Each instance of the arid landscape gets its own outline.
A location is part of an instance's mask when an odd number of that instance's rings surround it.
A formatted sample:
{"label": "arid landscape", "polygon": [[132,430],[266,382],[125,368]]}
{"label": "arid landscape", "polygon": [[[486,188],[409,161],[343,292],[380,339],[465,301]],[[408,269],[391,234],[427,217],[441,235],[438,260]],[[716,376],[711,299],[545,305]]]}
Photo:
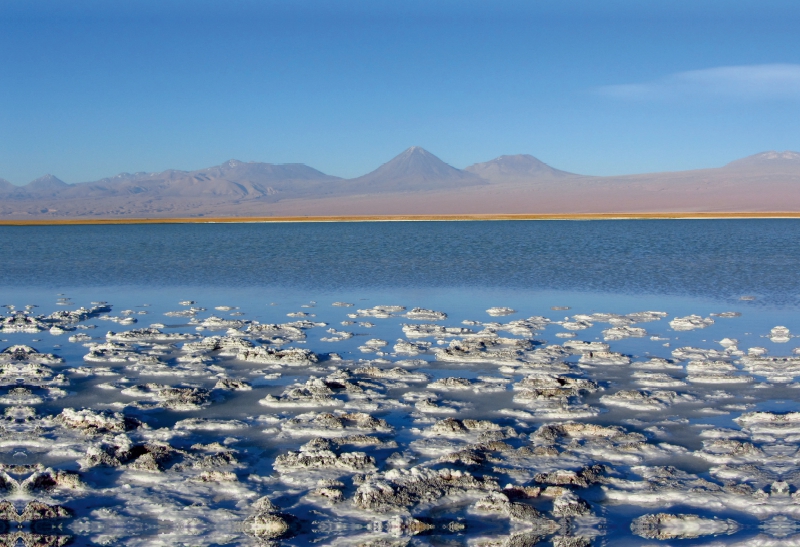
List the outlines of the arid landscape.
{"label": "arid landscape", "polygon": [[124,173],[92,182],[68,184],[49,174],[20,187],[0,178],[0,220],[114,219],[135,218],[227,218],[447,215],[523,215],[554,214],[800,212],[800,153],[768,151],[737,160],[723,166],[697,170],[602,177],[569,173],[554,168],[529,155],[507,155],[458,170],[424,149],[414,146],[366,175],[349,180],[331,176],[303,164],[275,164],[230,160],[224,164],[194,171],[169,170],[158,173]]}

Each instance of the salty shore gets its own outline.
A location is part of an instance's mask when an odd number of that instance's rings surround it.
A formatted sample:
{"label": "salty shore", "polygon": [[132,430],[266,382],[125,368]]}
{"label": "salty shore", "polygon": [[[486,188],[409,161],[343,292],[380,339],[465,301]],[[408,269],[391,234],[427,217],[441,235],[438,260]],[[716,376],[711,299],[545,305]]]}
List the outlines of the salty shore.
{"label": "salty shore", "polygon": [[162,218],[85,218],[63,219],[0,219],[0,226],[74,225],[117,224],[175,224],[198,223],[268,223],[309,222],[379,222],[402,221],[452,221],[563,220],[612,220],[733,219],[800,218],[800,212],[777,212],[701,212],[625,213],[533,214],[479,214],[425,215],[359,215],[313,216],[219,217],[202,216],[194,217]]}

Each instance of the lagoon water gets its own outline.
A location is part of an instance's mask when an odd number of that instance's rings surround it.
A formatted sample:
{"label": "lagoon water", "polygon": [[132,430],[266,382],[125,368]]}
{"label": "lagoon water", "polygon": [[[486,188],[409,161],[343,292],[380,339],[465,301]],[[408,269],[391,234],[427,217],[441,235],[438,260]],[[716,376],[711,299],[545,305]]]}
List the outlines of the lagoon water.
{"label": "lagoon water", "polygon": [[[0,435],[0,496],[13,504],[19,519],[0,531],[3,541],[144,545],[286,544],[291,545],[530,545],[753,544],[800,544],[800,470],[795,463],[800,444],[799,361],[800,332],[800,222],[794,220],[657,220],[649,221],[422,222],[1,227],[0,304],[6,304],[0,349],[28,346],[0,353],[0,409],[5,417]],[[33,499],[58,509],[23,512]],[[0,525],[17,519],[5,508]],[[84,306],[83,314],[52,315]]]}

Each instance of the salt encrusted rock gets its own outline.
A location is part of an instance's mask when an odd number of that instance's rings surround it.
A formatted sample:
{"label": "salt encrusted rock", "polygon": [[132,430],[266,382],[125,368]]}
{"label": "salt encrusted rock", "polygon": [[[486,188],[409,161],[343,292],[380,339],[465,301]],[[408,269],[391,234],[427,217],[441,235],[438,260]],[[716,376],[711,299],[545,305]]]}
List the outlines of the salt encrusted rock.
{"label": "salt encrusted rock", "polygon": [[635,362],[631,364],[632,368],[658,370],[683,370],[684,367],[672,360],[660,358],[652,358],[647,361],[639,362]]}
{"label": "salt encrusted rock", "polygon": [[[119,434],[113,437],[105,436],[100,443],[89,447],[84,458],[78,461],[82,468],[90,468],[100,466],[114,468],[124,466],[132,470],[160,473],[164,471],[164,463],[172,462],[179,457],[187,457],[189,453],[177,449],[164,442],[152,441],[142,444],[135,444],[127,435]],[[202,465],[205,458],[195,459],[191,467],[201,469],[216,466],[216,464]],[[229,457],[225,457],[224,464],[236,462]],[[176,464],[170,468],[174,469],[180,469],[182,464]]]}
{"label": "salt encrusted rock", "polygon": [[713,316],[725,318],[730,318],[741,317],[742,314],[739,312],[722,312],[720,313],[712,313],[709,315]]}
{"label": "salt encrusted rock", "polygon": [[741,363],[746,371],[754,375],[766,377],[769,382],[774,383],[789,383],[794,381],[800,374],[800,356],[782,357],[768,357],[764,355],[749,355],[741,358]]}
{"label": "salt encrusted rock", "polygon": [[683,317],[677,317],[670,321],[669,324],[672,329],[676,331],[686,331],[705,328],[715,323],[712,318],[704,318],[698,315],[690,315]]}
{"label": "salt encrusted rock", "polygon": [[351,332],[343,331],[339,331],[334,328],[332,328],[325,331],[332,335],[329,337],[325,337],[321,338],[321,341],[326,342],[337,342],[349,339],[355,335]]}
{"label": "salt encrusted rock", "polygon": [[787,327],[781,326],[777,326],[772,328],[769,335],[769,339],[774,343],[784,343],[789,342],[792,337],[790,331]]}
{"label": "salt encrusted rock", "polygon": [[558,529],[558,525],[531,506],[526,504],[510,501],[508,497],[503,493],[499,492],[493,492],[476,502],[473,507],[476,509],[491,512],[499,512],[504,514],[509,517],[512,521],[522,522],[535,527],[545,534],[550,533]]}
{"label": "salt encrusted rock", "polygon": [[644,390],[621,390],[613,394],[603,395],[600,399],[601,402],[607,405],[623,407],[641,411],[652,411],[663,410],[673,404],[681,402],[694,402],[698,399],[688,394],[679,394],[675,391],[661,390],[648,391]]}
{"label": "salt encrusted rock", "polygon": [[508,307],[493,307],[486,310],[486,313],[492,316],[501,316],[510,315],[516,313],[516,310]]}
{"label": "salt encrusted rock", "polygon": [[594,465],[590,466],[586,466],[576,471],[560,469],[549,473],[539,473],[534,476],[534,480],[539,483],[560,486],[575,486],[583,488],[595,483],[601,482],[601,475],[607,471],[605,467],[601,465]]}
{"label": "salt encrusted rock", "polygon": [[[377,532],[388,535],[392,537],[409,536],[413,536],[428,531],[436,529],[434,524],[427,523],[412,517],[397,515],[386,521],[373,521],[370,527],[373,532]],[[358,547],[395,547],[395,542],[380,539],[375,541],[371,541],[365,544],[363,543]],[[402,541],[396,547],[408,545],[408,541]]]}
{"label": "salt encrusted rock", "polygon": [[744,355],[736,350],[735,346],[731,346],[721,351],[713,349],[707,349],[691,347],[685,347],[677,348],[672,351],[672,355],[675,359],[682,360],[714,360],[730,358],[732,356]]}
{"label": "salt encrusted rock", "polygon": [[237,359],[250,362],[269,364],[275,364],[291,366],[307,366],[318,362],[318,356],[308,349],[297,348],[277,349],[261,346],[241,351],[237,354]]}
{"label": "salt encrusted rock", "polygon": [[625,315],[609,313],[579,314],[574,315],[573,318],[576,322],[587,324],[590,326],[594,323],[598,322],[603,323],[608,323],[614,326],[627,326],[635,323],[656,321],[668,315],[666,312],[647,311],[643,312],[637,312]]}
{"label": "salt encrusted rock", "polygon": [[408,470],[394,469],[369,479],[360,485],[354,497],[354,502],[359,508],[379,512],[392,511],[423,502],[430,502],[446,496],[499,490],[497,483],[492,477],[477,478],[467,472],[449,469],[432,470],[428,468],[414,467]]}
{"label": "salt encrusted rock", "polygon": [[266,497],[262,497],[253,504],[252,509],[253,513],[244,522],[244,529],[247,534],[261,541],[271,542],[271,540],[283,538],[291,535],[294,528],[294,518],[290,515],[282,514],[279,509]]}
{"label": "salt encrusted rock", "polygon": [[0,397],[0,404],[15,405],[35,405],[43,403],[46,400],[50,400],[60,398],[66,396],[66,392],[62,390],[49,390],[47,391],[37,390],[36,395],[31,389],[23,387],[13,387],[5,394]]}
{"label": "salt encrusted rock", "polygon": [[76,410],[71,408],[65,408],[55,419],[66,427],[80,430],[89,434],[123,432],[135,429],[142,425],[140,421],[130,416],[126,416],[119,412],[113,412],[105,410],[100,411],[96,411],[89,409]]}
{"label": "salt encrusted rock", "polygon": [[725,361],[691,361],[686,368],[688,375],[685,379],[689,382],[697,384],[738,383],[749,383],[754,381],[753,377],[740,374],[737,368],[730,363]]}
{"label": "salt encrusted rock", "polygon": [[637,384],[647,387],[657,387],[661,388],[674,387],[681,387],[686,386],[686,382],[665,373],[645,371],[637,371],[632,374],[632,377]]}
{"label": "salt encrusted rock", "polygon": [[383,369],[374,366],[358,367],[353,372],[355,375],[368,376],[372,378],[399,380],[406,382],[424,382],[429,380],[430,376],[424,373],[410,371],[401,367],[395,367],[391,369]]}
{"label": "salt encrusted rock", "polygon": [[402,316],[406,318],[414,320],[437,321],[441,321],[447,319],[447,314],[443,312],[437,311],[416,307]]}
{"label": "salt encrusted rock", "polygon": [[164,315],[171,317],[194,317],[198,313],[206,311],[206,308],[200,307],[191,307],[191,308],[184,310],[165,312]]}
{"label": "salt encrusted rock", "polygon": [[183,352],[201,354],[213,352],[219,352],[218,355],[223,356],[236,356],[239,352],[248,350],[254,347],[253,343],[240,337],[224,336],[211,336],[195,342],[189,342],[184,344],[181,349]]}
{"label": "salt encrusted rock", "polygon": [[415,356],[426,352],[430,349],[431,345],[429,342],[412,342],[402,339],[398,339],[396,343],[393,347],[394,353],[404,355]]}
{"label": "salt encrusted rock", "polygon": [[317,482],[317,486],[311,493],[311,495],[324,498],[334,503],[337,503],[344,500],[344,492],[341,491],[344,487],[344,483],[333,479],[322,479]]}
{"label": "salt encrusted rock", "polygon": [[442,378],[435,381],[427,386],[428,389],[462,390],[463,389],[472,389],[473,385],[469,379],[456,377],[449,377],[447,378]]}
{"label": "salt encrusted rock", "polygon": [[0,332],[5,333],[36,333],[50,328],[50,325],[41,321],[25,312],[18,311],[9,316],[0,318]]}
{"label": "salt encrusted rock", "polygon": [[239,379],[235,379],[223,377],[218,380],[214,387],[216,389],[230,390],[241,391],[248,391],[252,390],[252,386],[244,380]]}
{"label": "salt encrusted rock", "polygon": [[375,459],[362,452],[343,452],[339,454],[327,449],[315,450],[307,447],[298,452],[290,451],[277,457],[273,465],[277,472],[285,473],[295,470],[306,470],[339,469],[349,471],[371,471],[375,469]]}
{"label": "salt encrusted rock", "polygon": [[591,537],[583,536],[556,536],[551,539],[554,547],[589,547],[592,543]]}
{"label": "salt encrusted rock", "polygon": [[64,327],[70,324],[81,322],[93,317],[101,313],[107,313],[111,311],[111,307],[101,303],[90,308],[81,307],[76,310],[71,311],[67,310],[56,311],[46,316],[41,318],[43,322]]}
{"label": "salt encrusted rock", "polygon": [[210,392],[204,388],[192,387],[175,387],[153,383],[148,383],[130,387],[122,390],[121,394],[142,398],[146,400],[155,400],[161,403],[165,408],[182,411],[195,410],[203,406],[210,404]]}
{"label": "salt encrusted rock", "polygon": [[576,354],[587,354],[591,352],[607,352],[611,349],[609,345],[601,342],[588,342],[576,340],[570,340],[563,343],[564,348],[571,351]]}
{"label": "salt encrusted rock", "polygon": [[609,341],[612,340],[620,340],[631,337],[643,337],[647,335],[647,331],[643,328],[624,326],[617,326],[602,331],[605,340]]}
{"label": "salt encrusted rock", "polygon": [[332,397],[334,393],[332,389],[320,378],[312,378],[307,381],[305,385],[296,385],[288,387],[279,398],[270,394],[259,401],[259,404],[272,407],[287,407],[308,406],[312,407],[323,406],[343,406],[343,402]]}
{"label": "salt encrusted rock", "polygon": [[7,348],[0,352],[0,364],[9,363],[33,363],[47,365],[51,365],[60,364],[64,362],[62,358],[52,354],[41,353],[36,349],[26,345],[15,345]]}
{"label": "salt encrusted rock", "polygon": [[565,491],[561,495],[554,499],[552,514],[558,517],[578,517],[591,515],[592,511],[588,503],[571,492]]}
{"label": "salt encrusted rock", "polygon": [[603,426],[595,424],[572,422],[567,422],[560,424],[550,424],[541,426],[534,434],[533,438],[549,441],[553,442],[563,437],[575,439],[611,438],[627,442],[637,442],[646,440],[643,435],[636,433],[629,433],[619,426]]}
{"label": "salt encrusted rock", "polygon": [[752,461],[762,461],[765,456],[763,450],[748,442],[743,442],[731,439],[703,440],[703,450],[694,453],[696,455],[714,463],[740,463]]}
{"label": "salt encrusted rock", "polygon": [[462,327],[445,327],[441,325],[431,324],[404,324],[402,328],[405,335],[410,338],[435,337],[439,338],[444,337],[462,336],[475,332],[470,329]]}
{"label": "salt encrusted rock", "polygon": [[359,346],[359,350],[365,353],[375,352],[386,346],[387,344],[386,340],[376,339],[370,339],[361,346]]}
{"label": "salt encrusted rock", "polygon": [[383,305],[379,305],[366,309],[359,309],[356,314],[349,314],[349,317],[353,318],[362,317],[387,318],[391,317],[395,314],[405,310],[405,306]]}
{"label": "salt encrusted rock", "polygon": [[89,351],[83,358],[86,362],[115,363],[121,363],[138,361],[147,356],[140,354],[132,345],[110,342],[98,344],[90,344]]}
{"label": "salt encrusted rock", "polygon": [[178,430],[223,431],[228,431],[246,429],[249,425],[243,421],[235,420],[231,420],[207,418],[188,418],[175,423],[173,429]]}
{"label": "salt encrusted rock", "polygon": [[127,465],[132,469],[141,471],[160,472],[164,472],[164,465],[172,460],[179,452],[166,443],[151,442],[144,445],[136,447],[129,456],[133,460]]}
{"label": "salt encrusted rock", "polygon": [[739,530],[739,524],[730,519],[711,519],[689,514],[677,514],[660,513],[644,515],[633,520],[631,524],[631,531],[640,537],[663,540],[672,539],[688,539],[708,535],[731,534]]}
{"label": "salt encrusted rock", "polygon": [[483,324],[484,328],[477,336],[486,336],[501,331],[508,332],[514,335],[530,338],[534,336],[535,332],[543,330],[552,321],[542,316],[533,316],[526,319],[521,319],[513,320],[507,323],[488,322]]}
{"label": "salt encrusted rock", "polygon": [[[281,428],[290,435],[322,435],[326,437],[335,437],[337,443],[349,443],[353,441],[359,441],[351,444],[374,444],[371,439],[357,439],[353,437],[347,440],[341,440],[355,432],[389,433],[394,430],[385,420],[375,418],[365,412],[343,413],[337,410],[337,413],[316,413],[312,412],[299,415],[286,421]],[[375,439],[380,445],[380,440]]]}
{"label": "salt encrusted rock", "polygon": [[100,320],[109,321],[117,323],[121,325],[131,325],[136,323],[139,321],[135,318],[127,315],[119,316],[102,315],[97,318]]}
{"label": "salt encrusted rock", "polygon": [[521,360],[524,356],[523,352],[532,348],[530,341],[513,339],[496,339],[492,340],[482,339],[468,339],[466,340],[453,340],[447,348],[436,349],[435,353],[436,359],[442,361],[466,361],[473,362],[506,363]]}
{"label": "salt encrusted rock", "polygon": [[214,483],[237,482],[238,480],[236,474],[230,471],[210,470],[212,471],[203,471],[197,476],[196,480],[206,483]]}
{"label": "salt encrusted rock", "polygon": [[604,351],[590,351],[582,354],[579,363],[587,365],[627,365],[631,361],[629,356],[614,352]]}
{"label": "salt encrusted rock", "polygon": [[40,491],[48,491],[56,489],[68,489],[72,490],[81,489],[85,487],[78,474],[73,472],[58,470],[57,471],[51,468],[47,468],[35,472],[20,484],[20,490],[30,493]]}
{"label": "salt encrusted rock", "polygon": [[573,321],[565,321],[561,323],[561,326],[566,329],[571,331],[578,330],[584,330],[594,326],[594,323],[586,320],[575,320]]}
{"label": "salt encrusted rock", "polygon": [[[458,436],[472,432],[481,432],[500,431],[504,428],[488,420],[477,420],[471,419],[459,420],[452,418],[446,418],[435,422],[425,434],[432,435]],[[504,438],[517,435],[512,428],[507,428],[507,431],[500,437]]]}
{"label": "salt encrusted rock", "polygon": [[444,433],[446,434],[467,432],[467,430],[461,422],[453,418],[446,418],[435,423],[431,428],[431,432],[436,433]]}
{"label": "salt encrusted rock", "polygon": [[196,330],[217,330],[240,329],[251,322],[247,320],[233,320],[217,317],[212,315],[202,321],[198,321],[194,319],[190,320],[190,324],[197,325]]}
{"label": "salt encrusted rock", "polygon": [[512,386],[514,390],[529,391],[536,395],[548,396],[549,394],[561,396],[574,396],[584,392],[596,392],[599,388],[598,384],[587,379],[562,376],[556,376],[545,375],[541,376],[528,376]]}
{"label": "salt encrusted rock", "polygon": [[143,328],[117,333],[110,331],[106,334],[106,339],[113,342],[130,343],[147,343],[162,342],[170,343],[179,341],[192,340],[197,338],[194,334],[172,333],[164,333],[155,328]]}
{"label": "salt encrusted rock", "polygon": [[18,513],[13,504],[4,500],[0,502],[0,520],[21,523],[31,521],[56,519],[65,518],[72,516],[71,512],[67,509],[58,505],[50,505],[36,500],[28,502],[22,513]]}
{"label": "salt encrusted rock", "polygon": [[0,361],[0,385],[15,385],[21,380],[28,384],[34,384],[41,385],[45,383],[69,383],[63,375],[55,376],[53,372],[50,368],[43,365],[21,361],[14,361],[4,363]]}

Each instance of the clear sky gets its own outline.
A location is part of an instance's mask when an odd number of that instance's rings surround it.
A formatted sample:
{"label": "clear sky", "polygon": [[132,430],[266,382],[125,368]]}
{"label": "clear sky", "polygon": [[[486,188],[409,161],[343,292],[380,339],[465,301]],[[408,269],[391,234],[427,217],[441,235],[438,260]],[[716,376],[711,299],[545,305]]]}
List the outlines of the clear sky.
{"label": "clear sky", "polygon": [[421,145],[457,168],[505,154],[529,153],[558,168],[585,174],[615,174],[710,167],[765,150],[800,149],[800,3],[795,0],[402,0],[293,0],[289,1],[185,0],[6,0],[0,3],[0,176],[20,185],[49,172],[70,183],[92,180],[122,172],[203,168],[234,158],[246,161],[302,162],[333,175],[349,177],[370,171],[411,145]]}

